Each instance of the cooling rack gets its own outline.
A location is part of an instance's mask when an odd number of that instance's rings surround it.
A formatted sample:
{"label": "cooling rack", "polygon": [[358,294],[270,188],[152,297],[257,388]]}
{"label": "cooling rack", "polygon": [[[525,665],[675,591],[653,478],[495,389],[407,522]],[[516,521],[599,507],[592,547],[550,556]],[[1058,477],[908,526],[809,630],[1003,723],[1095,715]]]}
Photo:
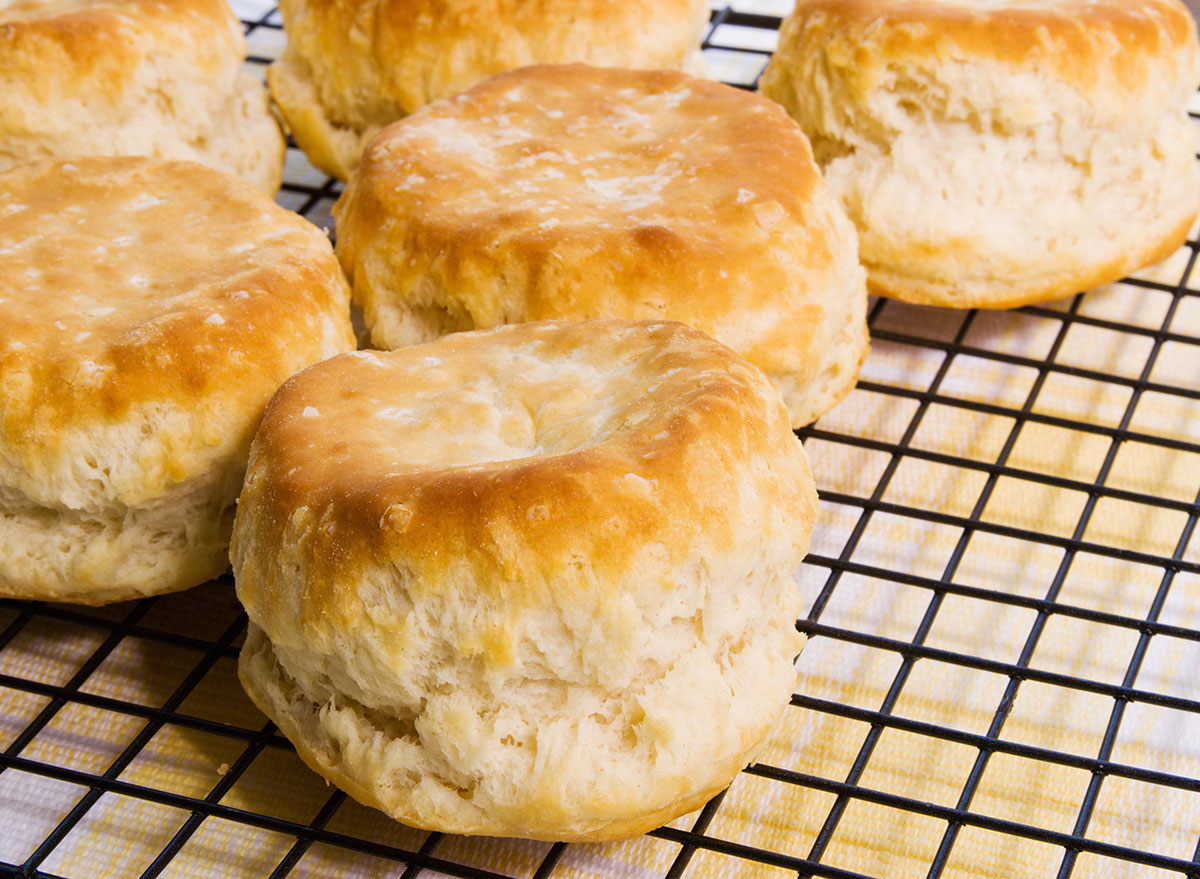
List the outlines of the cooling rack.
{"label": "cooling rack", "polygon": [[[188,876],[603,877],[1200,876],[1200,369],[1200,290],[1193,288],[1196,234],[1167,262],[1126,281],[1047,305],[1000,313],[943,311],[874,300],[869,314],[874,347],[852,396],[802,434],[823,496],[818,530],[800,578],[812,608],[798,625],[811,639],[800,659],[801,685],[763,756],[704,808],[628,844],[568,845],[451,837],[403,828],[321,783],[243,695],[233,670],[245,623],[227,578],[184,593],[99,609],[0,601],[0,874],[31,877]],[[704,48],[720,79],[750,88],[774,45],[784,2],[715,7]],[[290,148],[281,203],[325,227],[339,189]],[[280,52],[284,40],[276,10],[240,0],[254,67],[260,69]]]}

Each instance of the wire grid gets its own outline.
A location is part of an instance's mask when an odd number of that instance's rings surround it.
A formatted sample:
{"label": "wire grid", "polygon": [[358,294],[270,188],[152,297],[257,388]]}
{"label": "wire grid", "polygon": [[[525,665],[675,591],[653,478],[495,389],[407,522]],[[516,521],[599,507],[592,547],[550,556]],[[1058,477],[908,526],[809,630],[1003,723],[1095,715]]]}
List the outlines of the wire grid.
{"label": "wire grid", "polygon": [[[799,628],[812,639],[799,660],[802,685],[766,755],[702,809],[621,848],[456,838],[403,828],[320,783],[241,693],[233,667],[246,624],[228,577],[185,593],[97,609],[0,601],[0,874],[21,876],[316,875],[431,877],[567,876],[1200,876],[1200,510],[1200,291],[1191,288],[1196,235],[1165,264],[1112,287],[1015,313],[952,312],[874,300],[869,315],[874,348],[853,395],[802,435],[821,487],[822,517],[800,580],[814,600]],[[715,8],[704,47],[722,79],[750,88],[774,45],[781,4]],[[314,171],[293,147],[279,201],[324,226],[341,186]],[[256,67],[276,58],[284,43],[277,11],[240,5]]]}

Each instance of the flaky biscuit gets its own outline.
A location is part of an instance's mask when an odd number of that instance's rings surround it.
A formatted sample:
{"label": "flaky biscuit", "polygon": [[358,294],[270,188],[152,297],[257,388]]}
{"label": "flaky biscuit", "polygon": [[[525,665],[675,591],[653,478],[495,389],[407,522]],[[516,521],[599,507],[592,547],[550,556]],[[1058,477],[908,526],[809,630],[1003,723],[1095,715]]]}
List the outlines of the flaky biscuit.
{"label": "flaky biscuit", "polygon": [[238,592],[252,622],[238,670],[248,693],[293,742],[308,765],[359,799],[410,825],[452,832],[595,841],[635,835],[700,806],[752,759],[794,690],[800,598],[791,575],[806,551],[817,504],[812,478],[777,392],[760,372],[725,347],[680,323],[532,323],[448,336],[426,346],[337,357],[296,375],[273,398],[256,438],[235,524],[232,554]]}
{"label": "flaky biscuit", "polygon": [[629,71],[572,65],[532,67],[499,75],[454,98],[439,102],[379,133],[334,209],[338,231],[337,252],[376,346],[390,348],[427,341],[443,333],[530,320],[611,317],[681,320],[713,336],[767,372],[780,388],[795,427],[810,422],[851,390],[867,346],[865,275],[858,262],[855,230],[821,180],[803,134],[779,107],[757,95],[673,71]]}
{"label": "flaky biscuit", "polygon": [[956,0],[950,3],[927,0],[800,0],[781,28],[779,47],[762,77],[761,91],[784,105],[808,133],[826,179],[860,230],[861,253],[874,292],[912,302],[967,307],[1007,307],[1060,297],[1116,278],[1171,254],[1183,241],[1200,205],[1200,176],[1195,159],[1196,132],[1185,110],[1200,78],[1200,50],[1192,17],[1179,0]]}
{"label": "flaky biscuit", "polygon": [[23,162],[52,157],[136,155],[197,161],[248,180],[269,195],[280,187],[285,141],[270,111],[263,85],[240,70],[246,51],[241,27],[224,0],[18,0],[0,5],[0,172]]}
{"label": "flaky biscuit", "polygon": [[354,347],[347,288],[324,234],[301,218],[276,206],[246,182],[196,164],[135,158],[93,158],[31,163],[0,175],[0,595],[95,604],[194,586],[225,571],[231,523],[251,438],[267,400],[283,380],[304,366]]}
{"label": "flaky biscuit", "polygon": [[344,180],[358,164],[364,146],[378,130],[438,98],[454,94],[495,73],[533,64],[581,62],[612,67],[704,69],[699,47],[710,6],[705,0],[560,0],[550,3],[533,0],[282,0],[279,5],[288,39],[284,54],[268,71],[269,87],[297,142],[317,167]]}

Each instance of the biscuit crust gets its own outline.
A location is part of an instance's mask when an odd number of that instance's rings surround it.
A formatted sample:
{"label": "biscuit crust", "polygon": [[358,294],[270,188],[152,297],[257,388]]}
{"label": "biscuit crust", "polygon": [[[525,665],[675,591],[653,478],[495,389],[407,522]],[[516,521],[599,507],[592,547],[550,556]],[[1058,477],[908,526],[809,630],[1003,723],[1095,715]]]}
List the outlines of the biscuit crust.
{"label": "biscuit crust", "polygon": [[794,628],[801,602],[790,575],[805,554],[817,504],[812,478],[777,393],[760,372],[706,336],[677,323],[592,322],[527,324],[449,336],[428,345],[335,358],[295,376],[273,398],[255,441],[231,546],[238,591],[253,624],[239,667],[248,693],[293,741],[310,766],[364,802],[414,826],[463,833],[580,840],[633,836],[701,804],[750,761],[794,688],[793,658],[804,641]]}
{"label": "biscuit crust", "polygon": [[93,158],[36,162],[0,175],[0,595],[97,603],[193,586],[223,572],[232,511],[253,432],[269,397],[283,380],[304,366],[354,347],[346,286],[324,235],[301,218],[276,206],[247,183],[193,163]]}
{"label": "biscuit crust", "polygon": [[781,28],[780,46],[759,83],[763,93],[783,104],[809,135],[823,173],[859,229],[862,255],[873,292],[913,302],[964,307],[1008,307],[1061,297],[1120,277],[1167,256],[1183,243],[1200,207],[1200,176],[1195,163],[1196,132],[1185,110],[1200,77],[1200,47],[1191,15],[1179,0],[1063,0],[936,3],[908,0],[880,5],[857,0],[801,0]]}
{"label": "biscuit crust", "polygon": [[270,112],[263,86],[240,69],[247,50],[240,25],[224,0],[20,0],[0,6],[0,171],[37,159],[81,155],[136,155],[197,161],[246,179],[271,196],[280,186],[285,145],[282,133]]}
{"label": "biscuit crust", "polygon": [[318,168],[345,180],[357,165],[364,146],[378,130],[436,99],[455,94],[498,72],[535,64],[582,62],[599,66],[698,69],[702,31],[710,16],[707,0],[558,0],[552,3],[541,0],[281,0],[280,9],[289,40],[282,58],[267,71],[270,88],[297,142]]}
{"label": "biscuit crust", "polygon": [[533,67],[500,75],[381,131],[334,209],[339,234],[336,250],[377,347],[390,348],[427,341],[444,333],[532,320],[610,317],[683,320],[723,342],[764,370],[779,385],[796,427],[811,421],[850,391],[866,349],[866,289],[853,228],[821,179],[804,135],[779,107],[757,96],[673,71],[626,71],[573,65]]}

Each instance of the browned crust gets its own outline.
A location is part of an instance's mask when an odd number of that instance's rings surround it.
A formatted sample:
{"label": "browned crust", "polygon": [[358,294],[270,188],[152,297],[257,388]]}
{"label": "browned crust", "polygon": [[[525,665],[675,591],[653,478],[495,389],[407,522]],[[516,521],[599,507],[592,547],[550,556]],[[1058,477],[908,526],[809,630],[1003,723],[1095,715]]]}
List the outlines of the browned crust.
{"label": "browned crust", "polygon": [[245,43],[237,20],[224,0],[120,0],[83,5],[46,4],[44,12],[27,12],[17,18],[11,6],[0,13],[0,130],[22,131],[30,121],[11,117],[19,106],[50,103],[68,97],[109,105],[119,101],[127,81],[137,74],[139,65],[150,53],[168,57],[185,53],[189,65],[200,76],[233,78],[245,54]]}
{"label": "browned crust", "polygon": [[[687,322],[712,334],[733,309],[756,307],[787,296],[790,279],[780,263],[762,258],[769,246],[750,206],[736,203],[740,188],[754,194],[754,202],[777,202],[785,214],[783,236],[794,260],[830,271],[841,243],[811,203],[825,192],[805,136],[780,108],[755,95],[672,71],[614,71],[571,65],[528,68],[496,76],[456,99],[382,131],[366,151],[362,165],[333,210],[338,223],[337,255],[352,286],[357,284],[364,256],[385,231],[397,254],[416,258],[418,265],[394,267],[401,296],[407,279],[432,262],[445,266],[448,300],[465,297],[478,278],[509,256],[526,271],[520,303],[480,303],[481,309],[515,307],[526,320],[620,316],[638,319],[661,317],[676,288],[696,292],[687,298]],[[521,209],[507,196],[483,197],[465,216],[459,204],[474,191],[488,190],[519,174],[511,168],[531,153],[559,148],[559,136],[578,152],[622,151],[622,135],[604,128],[630,102],[621,89],[652,95],[674,92],[688,94],[673,111],[647,122],[655,137],[622,157],[614,173],[645,175],[678,154],[679,173],[654,204],[635,210],[580,203],[546,214],[539,205]],[[430,152],[435,140],[420,127],[436,119],[447,120],[467,138],[498,113],[517,114],[516,125],[540,124],[521,112],[521,104],[560,111],[565,124],[593,128],[593,134],[575,145],[550,125],[498,152],[494,165],[482,166],[446,151]],[[756,273],[755,301],[742,299],[730,277],[748,271]],[[539,194],[538,201],[570,196],[550,183]],[[799,318],[797,348],[802,349],[813,322]],[[499,324],[481,313],[469,329]],[[547,215],[561,220],[556,226],[541,225]],[[511,89],[519,89],[520,99],[506,98]],[[427,182],[406,185],[414,175]],[[686,152],[678,145],[691,134]]]}
{"label": "browned crust", "polygon": [[1185,73],[1178,65],[1190,54],[1197,26],[1185,5],[1177,0],[1112,0],[1098,3],[1087,0],[1064,0],[1052,6],[1018,2],[988,10],[934,0],[902,0],[881,4],[872,0],[800,0],[782,29],[781,42],[795,42],[801,33],[822,34],[823,48],[835,65],[849,67],[864,86],[882,77],[889,65],[911,63],[927,64],[957,61],[991,61],[1013,68],[1046,71],[1104,103],[1139,102]]}
{"label": "browned crust", "polygon": [[[189,437],[154,437],[149,442],[198,450],[237,440],[219,436],[235,422],[255,414],[282,380],[310,360],[321,338],[342,338],[341,351],[354,347],[345,301],[348,293],[326,238],[302,218],[279,207],[243,181],[193,163],[130,158],[39,161],[0,175],[0,202],[20,209],[0,217],[0,248],[10,253],[0,264],[0,446],[41,468],[52,460],[66,467],[80,432],[118,423],[145,406],[168,405],[193,413]],[[167,455],[174,467],[187,469],[190,456]],[[162,200],[141,209],[130,205],[142,197]]]}
{"label": "browned crust", "polygon": [[[770,375],[791,374],[802,385],[813,382],[831,360],[857,360],[861,352],[827,346],[847,323],[864,322],[865,290],[853,229],[820,178],[806,137],[778,106],[753,94],[672,71],[628,71],[567,65],[533,67],[502,74],[379,132],[334,210],[339,232],[337,253],[371,329],[374,344],[387,347],[411,343],[385,329],[390,315],[430,307],[445,312],[444,332],[529,320],[610,317],[682,320],[726,343]],[[596,196],[611,186],[623,191],[618,198]],[[451,138],[476,146],[457,153]],[[846,336],[865,344],[865,332]]]}
{"label": "browned crust", "polygon": [[[446,581],[448,565],[467,563],[480,589],[502,590],[497,596],[515,612],[574,589],[587,590],[604,581],[581,575],[575,562],[584,557],[596,573],[623,571],[647,540],[686,552],[696,522],[717,548],[728,547],[739,491],[737,474],[753,461],[789,462],[762,491],[773,492],[779,509],[813,522],[812,479],[800,461],[779,398],[764,376],[720,345],[679,324],[591,321],[578,323],[531,323],[449,336],[430,344],[388,352],[364,352],[327,361],[287,381],[273,398],[256,438],[242,506],[255,512],[247,523],[260,547],[302,544],[306,573],[302,596],[258,576],[238,584],[254,618],[283,620],[299,612],[303,620],[321,627],[336,619],[349,626],[362,610],[358,596],[342,587],[379,559],[402,559],[415,575],[412,589]],[[653,356],[653,373],[671,376],[627,403],[636,427],[577,450],[466,467],[412,466],[383,473],[363,459],[345,422],[326,413],[382,404],[403,385],[388,377],[388,362],[410,367],[428,357],[471,363],[482,358],[494,365],[495,351],[536,342],[544,350],[575,351],[606,335],[649,336],[663,349]],[[631,472],[654,482],[653,494],[620,487]],[[307,527],[292,514],[300,508],[332,525],[326,528]],[[309,406],[326,416],[318,420],[299,415]],[[795,539],[808,539],[800,527]]]}

